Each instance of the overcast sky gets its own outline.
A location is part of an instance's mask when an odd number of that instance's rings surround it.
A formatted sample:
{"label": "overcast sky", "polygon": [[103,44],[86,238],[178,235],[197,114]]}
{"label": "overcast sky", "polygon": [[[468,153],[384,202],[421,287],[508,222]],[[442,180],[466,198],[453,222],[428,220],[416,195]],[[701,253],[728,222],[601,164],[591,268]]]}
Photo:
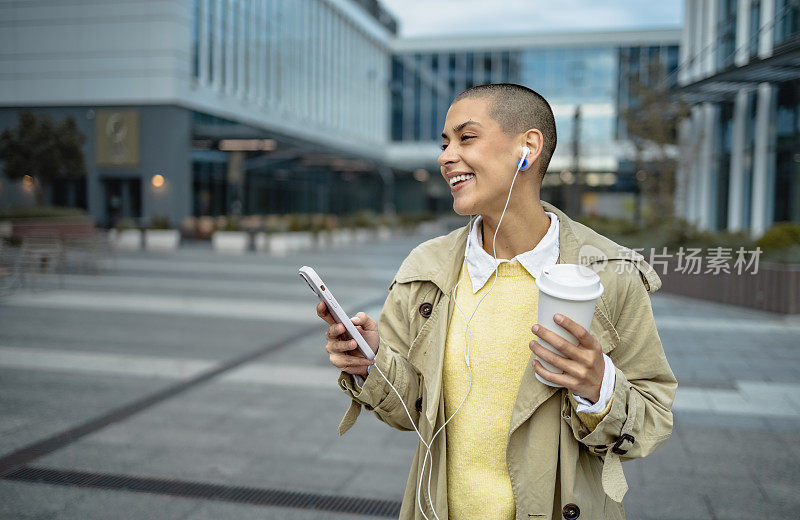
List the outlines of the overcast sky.
{"label": "overcast sky", "polygon": [[682,25],[683,0],[474,0],[381,0],[382,4],[395,15],[400,24],[400,35],[409,37],[422,36],[440,36],[480,34],[499,34],[570,30],[597,30],[623,28],[676,27]]}

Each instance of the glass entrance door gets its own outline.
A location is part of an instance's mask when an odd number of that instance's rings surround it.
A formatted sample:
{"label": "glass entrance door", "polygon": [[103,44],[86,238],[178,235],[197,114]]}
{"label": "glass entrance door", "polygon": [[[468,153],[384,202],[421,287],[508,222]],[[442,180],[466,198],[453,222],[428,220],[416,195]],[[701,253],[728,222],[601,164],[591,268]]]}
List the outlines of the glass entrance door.
{"label": "glass entrance door", "polygon": [[113,227],[119,223],[119,221],[126,219],[131,219],[137,222],[141,217],[141,179],[104,179],[105,225],[109,227]]}

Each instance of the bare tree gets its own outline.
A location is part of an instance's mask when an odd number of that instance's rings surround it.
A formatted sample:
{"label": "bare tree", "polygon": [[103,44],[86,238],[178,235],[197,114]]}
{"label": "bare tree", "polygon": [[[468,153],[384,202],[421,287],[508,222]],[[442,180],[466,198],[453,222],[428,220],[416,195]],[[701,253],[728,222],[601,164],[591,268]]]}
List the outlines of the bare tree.
{"label": "bare tree", "polygon": [[621,111],[621,116],[627,127],[628,137],[634,148],[634,163],[637,171],[636,179],[644,199],[654,210],[654,217],[659,219],[674,216],[674,197],[676,185],[676,177],[680,159],[678,143],[678,130],[681,122],[689,116],[689,105],[678,97],[669,83],[665,81],[666,75],[661,63],[655,62],[650,64],[646,78],[635,77],[630,84],[632,103]]}

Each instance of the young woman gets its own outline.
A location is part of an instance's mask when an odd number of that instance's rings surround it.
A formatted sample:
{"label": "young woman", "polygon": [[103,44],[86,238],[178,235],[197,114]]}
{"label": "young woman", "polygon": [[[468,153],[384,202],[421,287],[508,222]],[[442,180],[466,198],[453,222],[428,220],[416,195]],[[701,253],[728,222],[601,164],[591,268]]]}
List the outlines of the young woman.
{"label": "young woman", "polygon": [[[329,323],[326,347],[331,363],[343,371],[338,382],[352,402],[339,427],[342,434],[353,425],[363,406],[392,427],[416,431],[420,437],[401,510],[401,518],[577,519],[625,518],[622,498],[628,487],[619,461],[647,455],[666,441],[672,430],[671,408],[677,383],[665,357],[655,325],[648,294],[660,288],[660,279],[642,257],[583,226],[539,198],[541,182],[556,146],[555,123],[550,105],[536,92],[516,84],[474,86],[456,97],[448,111],[442,135],[441,174],[451,187],[454,212],[475,216],[466,227],[418,245],[403,262],[393,281],[378,323],[362,312],[352,319],[376,354],[374,363],[361,356],[354,342],[320,302],[316,313]],[[581,263],[580,249],[588,247],[603,261],[594,265],[605,288],[588,331],[558,313],[553,319],[578,339],[573,345],[536,323],[538,292],[535,282],[543,267],[557,263]],[[558,349],[565,357],[550,353],[535,340],[540,337]],[[546,371],[537,358],[556,366],[562,373]],[[355,374],[366,377],[361,386],[351,377]],[[562,387],[542,384],[537,375]]]}

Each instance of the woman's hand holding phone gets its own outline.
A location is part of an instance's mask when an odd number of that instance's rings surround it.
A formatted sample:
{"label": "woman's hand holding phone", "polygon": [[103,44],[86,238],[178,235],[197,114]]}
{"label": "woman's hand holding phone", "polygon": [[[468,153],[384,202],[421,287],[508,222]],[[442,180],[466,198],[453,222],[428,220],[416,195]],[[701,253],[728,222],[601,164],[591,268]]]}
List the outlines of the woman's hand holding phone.
{"label": "woman's hand holding phone", "polygon": [[[340,370],[350,374],[368,376],[367,367],[375,363],[367,359],[358,347],[356,341],[347,333],[344,325],[337,322],[329,311],[325,302],[320,301],[315,308],[319,317],[331,325],[325,333],[327,344],[325,348],[329,355],[331,363]],[[379,343],[379,337],[377,323],[363,312],[359,312],[356,316],[351,319],[356,328],[373,351],[377,354]]]}

